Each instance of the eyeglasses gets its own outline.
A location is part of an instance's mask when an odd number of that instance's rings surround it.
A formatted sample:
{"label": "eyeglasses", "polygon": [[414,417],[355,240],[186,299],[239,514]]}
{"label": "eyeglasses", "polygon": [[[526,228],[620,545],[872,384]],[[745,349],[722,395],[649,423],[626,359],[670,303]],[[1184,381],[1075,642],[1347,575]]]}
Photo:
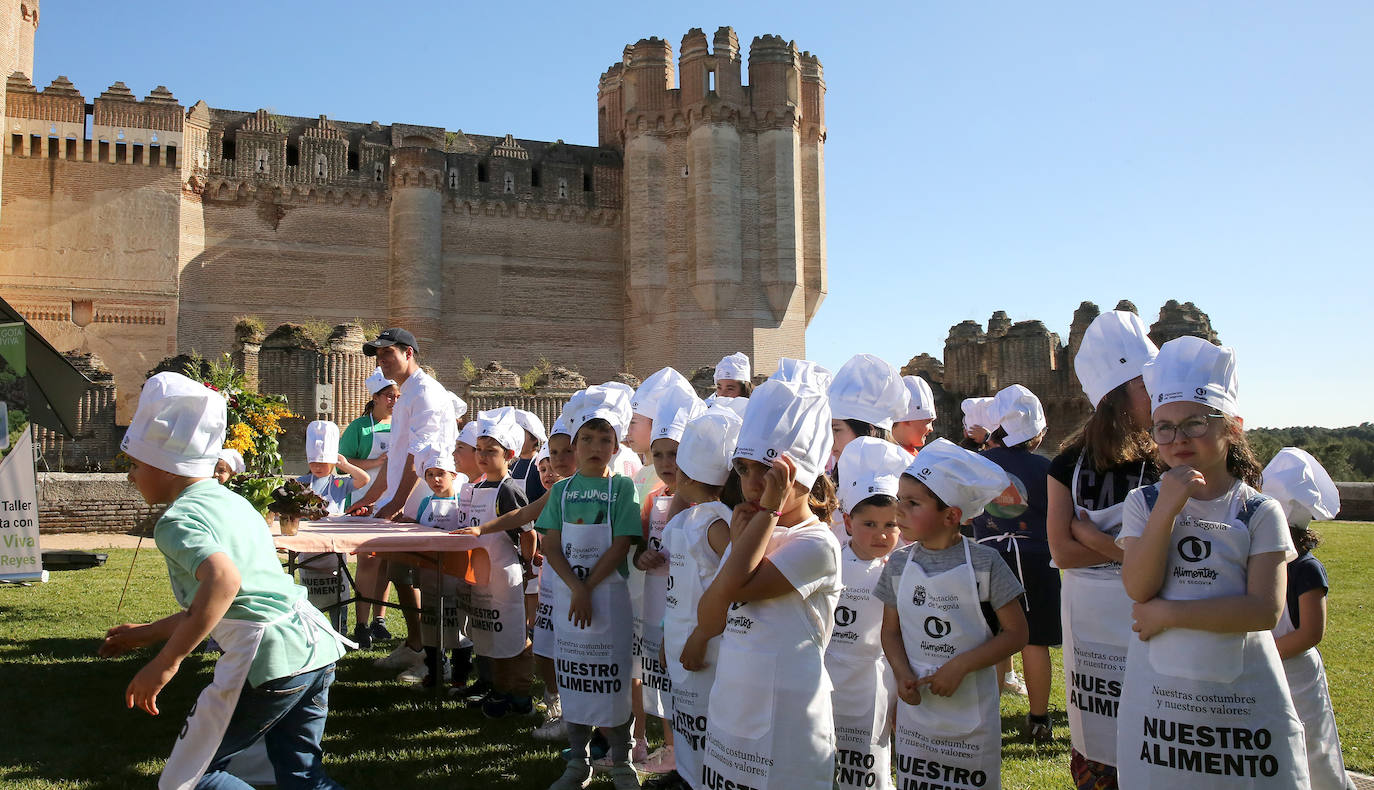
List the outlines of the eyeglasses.
{"label": "eyeglasses", "polygon": [[1157,444],[1162,445],[1169,444],[1175,441],[1180,433],[1186,438],[1195,439],[1206,435],[1210,426],[1209,419],[1223,419],[1225,415],[1214,413],[1186,420],[1176,425],[1169,423],[1157,423],[1150,427],[1150,434]]}

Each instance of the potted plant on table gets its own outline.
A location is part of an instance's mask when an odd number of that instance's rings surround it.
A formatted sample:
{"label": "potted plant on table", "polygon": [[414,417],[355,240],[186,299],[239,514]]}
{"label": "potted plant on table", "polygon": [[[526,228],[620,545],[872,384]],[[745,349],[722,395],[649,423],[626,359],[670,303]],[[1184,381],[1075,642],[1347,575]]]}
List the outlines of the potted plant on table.
{"label": "potted plant on table", "polygon": [[325,517],[328,512],[326,501],[308,487],[296,480],[292,479],[286,481],[271,492],[272,502],[268,507],[269,511],[278,515],[282,535],[291,536],[297,534],[301,520],[313,520]]}

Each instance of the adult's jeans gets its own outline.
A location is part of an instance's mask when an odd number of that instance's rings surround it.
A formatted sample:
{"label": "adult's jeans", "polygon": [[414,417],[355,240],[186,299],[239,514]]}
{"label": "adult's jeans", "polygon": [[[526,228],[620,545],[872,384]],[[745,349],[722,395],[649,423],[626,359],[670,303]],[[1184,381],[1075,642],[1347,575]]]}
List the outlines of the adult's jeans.
{"label": "adult's jeans", "polygon": [[326,790],[343,787],[327,776],[323,769],[321,741],[328,711],[328,694],[335,675],[335,665],[331,663],[325,667],[266,682],[255,688],[245,684],[220,746],[201,780],[196,786],[197,790],[251,790],[251,786],[225,770],[232,758],[263,738],[274,770],[278,787],[282,790]]}

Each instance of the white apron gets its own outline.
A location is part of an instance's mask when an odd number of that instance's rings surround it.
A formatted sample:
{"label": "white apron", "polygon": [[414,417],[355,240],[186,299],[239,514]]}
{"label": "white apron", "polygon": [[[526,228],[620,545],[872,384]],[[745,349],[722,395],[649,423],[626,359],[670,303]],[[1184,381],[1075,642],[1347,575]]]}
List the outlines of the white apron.
{"label": "white apron", "polygon": [[[659,652],[662,645],[664,606],[669,569],[666,564],[645,572],[631,566],[629,581],[634,617],[634,640],[632,654],[636,663],[634,677],[641,680],[644,709],[647,714],[663,718],[667,718],[671,703],[671,681],[667,668],[659,660]],[[649,510],[650,527],[648,541],[648,548],[664,552],[663,533],[668,520],[667,515],[672,499],[671,495],[656,496]]]}
{"label": "white apron", "polygon": [[[443,623],[443,643],[447,648],[464,647],[471,643],[467,641],[464,632],[467,619],[465,605],[467,583],[455,577],[431,568],[416,567],[416,582],[421,594],[420,631],[422,645],[437,646],[439,642],[439,629],[435,598],[441,594],[444,598]],[[432,497],[426,510],[418,521],[428,526],[451,530],[460,528],[462,524],[460,499]]]}
{"label": "white apron", "polygon": [[835,721],[836,759],[835,785],[841,788],[868,788],[891,789],[891,729],[888,725],[895,700],[895,682],[882,648],[880,637],[884,604],[872,595],[887,559],[861,560],[846,546],[841,553],[841,573],[844,586],[835,614],[835,623],[825,655],[825,664],[833,685],[832,700]]}
{"label": "white apron", "polygon": [[[830,628],[816,619],[809,605],[795,591],[774,598],[731,605],[718,654],[718,670],[709,696],[707,744],[700,776],[687,778],[705,788],[749,787],[782,790],[829,790],[833,787],[835,748],[829,677],[824,668],[824,653]],[[815,519],[791,528],[777,527],[770,540],[769,554],[787,544],[802,528],[829,530]]]}
{"label": "white apron", "polygon": [[[1073,749],[1088,759],[1107,765],[1116,765],[1117,715],[1122,684],[1125,678],[1127,646],[1133,637],[1131,601],[1125,592],[1118,562],[1095,567],[1066,569],[1062,572],[1061,614],[1065,686],[1068,696],[1067,712]],[[1080,505],[1079,478],[1084,457],[1081,453],[1074,467],[1071,486],[1071,502],[1075,514],[1091,522],[1102,532],[1113,535],[1119,533],[1123,517],[1124,501],[1100,510],[1089,510]]]}
{"label": "white apron", "polygon": [[293,618],[298,619],[313,639],[331,639],[354,650],[358,646],[332,629],[319,611],[304,600],[299,600],[290,610],[274,620],[266,623],[222,618],[210,633],[224,652],[216,663],[212,683],[201,692],[192,708],[161,774],[158,784],[159,790],[191,790],[200,780],[219,749],[264,634],[269,627]]}
{"label": "white apron", "polygon": [[[490,570],[487,583],[468,585],[467,631],[475,646],[475,653],[480,656],[499,659],[517,656],[525,649],[527,642],[522,570],[518,554],[509,532],[497,532],[480,535],[477,546],[486,552]],[[476,526],[496,519],[496,500],[499,487],[474,487],[465,516],[469,525]]]}
{"label": "white apron", "polygon": [[[569,589],[555,574],[550,574],[555,590],[554,616],[559,620],[555,631],[556,653],[555,667],[564,721],[576,724],[609,727],[624,725],[631,717],[631,644],[633,636],[628,586],[618,570],[614,570],[591,591],[592,617],[590,625],[580,628],[567,619],[570,605]],[[563,554],[579,578],[584,578],[609,549],[613,539],[609,516],[613,503],[612,476],[607,478],[607,519],[606,523],[586,524],[562,523]],[[566,484],[563,493],[562,512],[566,513]]]}
{"label": "white apron", "polygon": [[538,599],[532,637],[532,654],[553,660],[556,656],[554,607],[555,603],[553,580],[556,575],[546,562],[539,569],[537,580],[538,588]]}
{"label": "white apron", "polygon": [[[1282,664],[1296,710],[1304,728],[1308,768],[1312,790],[1354,790],[1345,768],[1322,659],[1314,646],[1298,655],[1283,660]],[[1292,633],[1295,629],[1287,606],[1272,633],[1276,639]]]}
{"label": "white apron", "polygon": [[[998,682],[994,665],[966,675],[951,697],[942,697],[923,687],[919,706],[897,703],[896,728],[897,777],[899,787],[927,782],[952,790],[996,790],[1000,789],[1001,731]],[[970,556],[969,539],[961,540],[966,563],[937,574],[927,574],[914,559],[907,562],[896,591],[902,636],[911,666],[918,677],[928,676],[954,656],[969,651],[991,639],[992,633],[980,607],[975,570]]]}
{"label": "white apron", "polygon": [[702,595],[719,568],[720,557],[710,548],[708,537],[709,527],[718,520],[730,521],[731,509],[719,502],[707,502],[683,511],[673,518],[664,529],[663,538],[670,559],[668,580],[666,584],[663,640],[672,686],[672,722],[676,771],[694,786],[699,784],[708,727],[707,719],[709,694],[716,675],[720,637],[708,640],[705,656],[706,668],[692,673],[683,668],[679,659],[686,641],[696,627],[698,605]]}
{"label": "white apron", "polygon": [[[1303,730],[1294,708],[1271,632],[1229,633],[1171,628],[1144,642],[1134,638],[1129,645],[1127,673],[1121,698],[1117,760],[1118,776],[1121,788],[1297,788],[1309,788]],[[1234,488],[1224,524],[1180,514],[1172,528],[1171,544],[1159,597],[1171,600],[1203,600],[1245,593],[1250,541],[1247,516],[1240,517],[1239,483]],[[1147,503],[1152,507],[1159,488],[1144,488]]]}
{"label": "white apron", "polygon": [[[389,422],[380,426],[369,416],[373,429],[371,435],[372,439],[371,448],[366,460],[375,460],[388,451],[391,439]],[[361,488],[355,490],[353,497],[353,502],[360,502],[377,480],[376,470],[373,470],[368,483]],[[386,431],[380,431],[378,427],[385,427]]]}

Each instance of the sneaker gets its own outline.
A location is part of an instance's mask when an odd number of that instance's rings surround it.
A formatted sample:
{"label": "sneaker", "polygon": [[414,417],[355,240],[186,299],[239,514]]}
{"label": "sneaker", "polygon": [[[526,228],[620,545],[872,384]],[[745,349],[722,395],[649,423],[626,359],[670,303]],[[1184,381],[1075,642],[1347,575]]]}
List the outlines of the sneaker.
{"label": "sneaker", "polygon": [[1014,669],[1003,675],[1000,686],[1002,695],[1023,696],[1027,696],[1027,690],[1025,685]]}
{"label": "sneaker", "polygon": [[415,649],[405,644],[401,644],[386,656],[374,661],[374,666],[386,669],[406,669],[416,666],[423,668],[425,661],[425,653],[423,649]]}
{"label": "sneaker", "polygon": [[1024,735],[1032,742],[1038,744],[1045,744],[1051,742],[1053,738],[1053,731],[1052,726],[1048,721],[1044,722],[1037,722],[1032,720],[1028,713],[1024,726]]}
{"label": "sneaker", "polygon": [[541,741],[549,741],[556,742],[565,740],[567,736],[566,727],[561,716],[548,718],[544,723],[534,730],[532,734],[535,739]]}
{"label": "sneaker", "polygon": [[613,766],[609,771],[609,775],[616,790],[638,790],[642,786],[635,768],[627,763],[621,763]]}
{"label": "sneaker", "polygon": [[562,776],[550,786],[548,790],[582,790],[591,782],[592,770],[589,764],[579,760],[574,762],[570,761]]}
{"label": "sneaker", "polygon": [[371,637],[373,641],[388,641],[394,638],[393,634],[388,629],[384,618],[378,617],[373,619],[369,629],[371,633]]}
{"label": "sneaker", "polygon": [[673,745],[664,745],[647,755],[646,759],[639,767],[646,773],[657,775],[664,775],[675,771],[675,759]]}
{"label": "sneaker", "polygon": [[371,648],[373,641],[373,636],[369,627],[362,624],[356,624],[351,639],[358,645],[358,649],[367,649]]}

